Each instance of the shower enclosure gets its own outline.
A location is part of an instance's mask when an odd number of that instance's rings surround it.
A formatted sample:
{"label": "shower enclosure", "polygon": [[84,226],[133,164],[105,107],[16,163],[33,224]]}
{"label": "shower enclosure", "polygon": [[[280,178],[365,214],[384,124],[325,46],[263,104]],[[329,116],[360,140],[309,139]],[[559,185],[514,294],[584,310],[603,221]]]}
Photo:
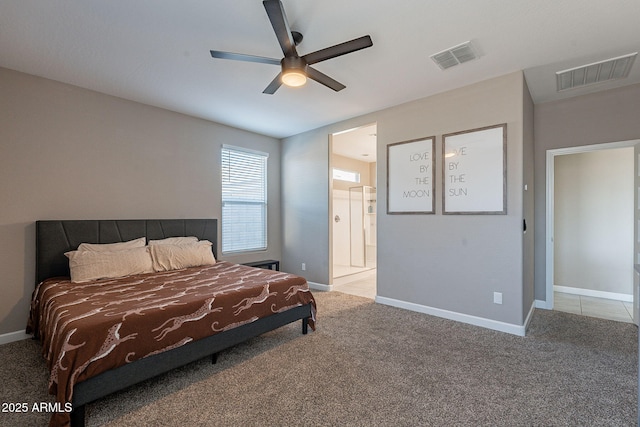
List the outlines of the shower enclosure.
{"label": "shower enclosure", "polygon": [[334,210],[334,237],[333,241],[334,265],[334,277],[338,277],[376,268],[376,191],[375,187],[366,186],[350,187],[349,190],[334,190],[333,202]]}
{"label": "shower enclosure", "polygon": [[351,266],[367,268],[375,268],[375,226],[376,204],[376,192],[375,188],[367,186],[349,188],[350,212],[350,256]]}

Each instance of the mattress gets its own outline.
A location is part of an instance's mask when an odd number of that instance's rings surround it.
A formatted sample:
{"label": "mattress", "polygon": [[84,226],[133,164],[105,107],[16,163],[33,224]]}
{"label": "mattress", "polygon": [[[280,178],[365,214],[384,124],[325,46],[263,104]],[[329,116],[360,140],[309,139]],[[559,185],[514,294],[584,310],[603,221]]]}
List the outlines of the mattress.
{"label": "mattress", "polygon": [[40,283],[34,291],[27,331],[39,337],[42,343],[42,351],[50,370],[49,392],[55,394],[57,402],[66,403],[72,401],[74,384],[120,366],[254,321],[298,306],[310,304],[312,315],[308,325],[314,328],[315,302],[305,279],[291,274],[218,261],[214,265],[135,275],[114,279],[104,279],[83,283],[73,283],[67,278],[50,278]]}

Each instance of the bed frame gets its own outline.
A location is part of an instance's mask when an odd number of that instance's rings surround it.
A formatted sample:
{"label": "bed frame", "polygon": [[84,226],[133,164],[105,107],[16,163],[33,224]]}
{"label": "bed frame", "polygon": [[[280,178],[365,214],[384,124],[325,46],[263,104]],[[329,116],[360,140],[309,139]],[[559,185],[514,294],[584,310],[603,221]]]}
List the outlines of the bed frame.
{"label": "bed frame", "polygon": [[[245,325],[142,359],[108,371],[78,383],[74,387],[72,403],[71,427],[85,426],[85,405],[110,394],[197,360],[210,356],[214,362],[218,352],[262,334],[298,320],[302,320],[302,333],[306,335],[308,328],[308,320],[311,316],[311,305],[305,305],[266,317]],[[217,219],[163,219],[161,220],[61,220],[36,222],[36,283],[50,277],[69,276],[68,259],[64,256],[65,252],[76,249],[80,243],[110,243],[127,241],[144,236],[149,240],[180,236],[194,236],[211,241],[215,256],[217,245]]]}

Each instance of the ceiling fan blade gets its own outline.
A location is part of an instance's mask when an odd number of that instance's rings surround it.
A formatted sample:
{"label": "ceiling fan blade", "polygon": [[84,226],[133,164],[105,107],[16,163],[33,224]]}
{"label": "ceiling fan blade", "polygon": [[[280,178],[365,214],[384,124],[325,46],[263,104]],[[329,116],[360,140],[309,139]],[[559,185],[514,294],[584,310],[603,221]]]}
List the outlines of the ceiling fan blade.
{"label": "ceiling fan blade", "polygon": [[332,89],[337,92],[347,87],[328,76],[322,73],[311,67],[307,67],[306,73],[308,77],[315,81]]}
{"label": "ceiling fan blade", "polygon": [[356,39],[339,44],[304,55],[302,57],[308,64],[312,64],[329,59],[333,58],[372,46],[373,44],[370,36],[368,35]]}
{"label": "ceiling fan blade", "polygon": [[263,92],[265,94],[274,94],[276,91],[281,85],[281,74],[283,73],[279,73],[274,79],[265,89]]}
{"label": "ceiling fan blade", "polygon": [[273,28],[279,43],[285,56],[298,56],[293,39],[282,4],[280,0],[264,0],[263,4]]}
{"label": "ceiling fan blade", "polygon": [[226,59],[243,61],[250,62],[264,63],[269,64],[276,65],[280,65],[281,60],[270,58],[251,55],[241,54],[219,51],[210,50],[212,58]]}

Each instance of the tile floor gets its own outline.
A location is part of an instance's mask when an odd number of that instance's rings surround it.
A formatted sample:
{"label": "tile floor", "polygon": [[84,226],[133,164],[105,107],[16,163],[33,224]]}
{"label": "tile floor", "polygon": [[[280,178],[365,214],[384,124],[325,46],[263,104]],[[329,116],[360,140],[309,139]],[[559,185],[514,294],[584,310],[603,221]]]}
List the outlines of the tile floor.
{"label": "tile floor", "polygon": [[374,269],[356,275],[352,275],[350,281],[350,276],[345,276],[338,280],[334,280],[333,290],[345,293],[373,299],[375,299],[376,293],[376,270]]}
{"label": "tile floor", "polygon": [[576,314],[618,321],[622,322],[633,323],[632,312],[633,314],[633,303],[592,297],[583,296],[558,292],[554,292],[554,310]]}
{"label": "tile floor", "polygon": [[[620,301],[556,292],[554,294],[554,310],[593,317],[629,323],[633,323],[632,312],[633,314],[633,303],[629,302]],[[333,289],[340,292],[359,296],[374,299],[376,295],[376,269],[367,272],[358,274],[353,276],[353,280],[349,281],[349,275],[340,279],[340,284],[334,284]]]}
{"label": "tile floor", "polygon": [[347,276],[371,270],[371,268],[357,267],[345,265],[333,264],[333,273],[335,278],[342,278],[343,276]]}

